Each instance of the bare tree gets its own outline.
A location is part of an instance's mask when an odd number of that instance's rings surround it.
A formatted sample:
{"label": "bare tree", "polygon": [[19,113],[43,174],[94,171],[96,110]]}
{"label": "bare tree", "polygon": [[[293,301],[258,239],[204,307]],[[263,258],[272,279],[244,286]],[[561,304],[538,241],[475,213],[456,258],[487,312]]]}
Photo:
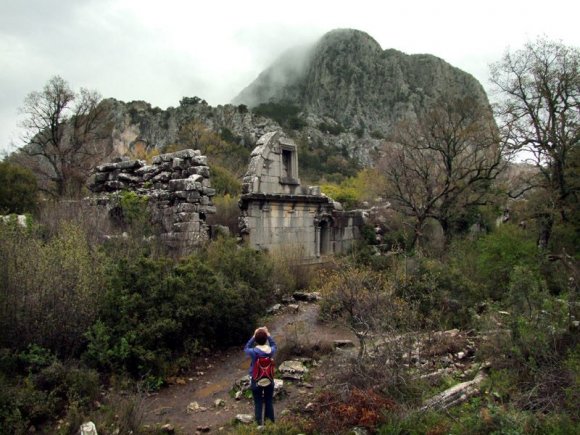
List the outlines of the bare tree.
{"label": "bare tree", "polygon": [[34,91],[27,95],[20,110],[25,117],[22,123],[25,145],[21,150],[20,160],[36,172],[45,182],[40,188],[57,197],[73,194],[81,186],[95,162],[95,157],[99,155],[97,144],[97,132],[102,113],[99,103],[101,97],[97,92],[82,89],[77,93],[71,90],[67,82],[60,77],[56,76],[51,78],[41,91]]}
{"label": "bare tree", "polygon": [[552,204],[536,216],[540,223],[539,247],[546,247],[550,236],[554,218],[558,215],[565,221],[569,220],[566,204],[572,200],[577,202],[579,189],[578,184],[570,181],[575,172],[570,170],[570,164],[573,154],[580,142],[580,49],[545,39],[539,39],[525,45],[523,49],[506,53],[503,59],[491,66],[491,80],[498,92],[500,99],[496,107],[497,118],[502,121],[501,128],[505,143],[514,150],[523,151],[529,162],[534,164],[538,169],[539,177],[529,180],[529,188],[540,187],[547,196],[546,204]]}
{"label": "bare tree", "polygon": [[414,230],[413,247],[417,244],[426,220],[431,217],[439,222],[448,241],[452,230],[452,224],[456,217],[467,209],[488,203],[491,184],[503,167],[503,152],[494,122],[489,115],[489,108],[472,98],[441,99],[433,109],[416,121],[407,121],[400,124],[389,142],[385,145],[384,154],[380,166],[389,184],[387,195],[397,208],[414,219]]}

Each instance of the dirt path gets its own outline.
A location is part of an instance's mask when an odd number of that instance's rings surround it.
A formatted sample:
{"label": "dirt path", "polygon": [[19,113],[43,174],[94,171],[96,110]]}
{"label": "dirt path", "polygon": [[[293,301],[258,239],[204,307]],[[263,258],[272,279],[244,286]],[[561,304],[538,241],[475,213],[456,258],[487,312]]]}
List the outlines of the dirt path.
{"label": "dirt path", "polygon": [[[171,423],[179,433],[194,434],[199,427],[209,427],[213,433],[231,422],[237,414],[253,414],[253,405],[251,400],[244,399],[237,401],[229,396],[233,383],[248,373],[249,361],[241,346],[221,353],[216,364],[216,357],[211,358],[213,365],[206,360],[202,366],[195,367],[190,375],[178,380],[180,384],[172,385],[156,394],[146,398],[144,404],[144,423],[150,425]],[[341,339],[354,339],[352,333],[343,328],[318,322],[318,304],[300,303],[298,312],[289,312],[287,308],[266,323],[281,350],[287,342],[298,339],[311,345]],[[284,399],[275,402],[275,410],[278,415],[291,404],[297,395],[313,394],[312,389],[308,390],[286,383],[288,394]],[[198,402],[200,410],[188,413],[187,408],[193,402]],[[225,406],[215,407],[213,402],[217,399],[225,400]],[[311,383],[316,384],[315,378]]]}

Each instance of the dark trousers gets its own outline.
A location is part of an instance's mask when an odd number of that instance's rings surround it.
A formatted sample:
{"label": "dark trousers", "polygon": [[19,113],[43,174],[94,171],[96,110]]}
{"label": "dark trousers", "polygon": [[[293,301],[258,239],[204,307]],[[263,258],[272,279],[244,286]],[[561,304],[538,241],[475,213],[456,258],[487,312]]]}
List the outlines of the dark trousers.
{"label": "dark trousers", "polygon": [[269,419],[273,422],[275,421],[273,403],[274,382],[272,382],[268,387],[260,387],[255,384],[253,379],[251,385],[255,408],[255,418],[258,425],[264,425],[264,418]]}

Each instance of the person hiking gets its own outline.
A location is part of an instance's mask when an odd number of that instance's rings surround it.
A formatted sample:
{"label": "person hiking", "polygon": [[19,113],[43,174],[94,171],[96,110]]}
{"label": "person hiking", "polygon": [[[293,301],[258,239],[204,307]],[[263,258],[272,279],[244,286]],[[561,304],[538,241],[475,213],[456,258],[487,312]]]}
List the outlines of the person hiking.
{"label": "person hiking", "polygon": [[253,336],[249,340],[244,349],[245,353],[251,358],[251,362],[249,371],[251,378],[251,387],[255,408],[255,415],[256,423],[260,426],[264,424],[264,418],[275,421],[273,403],[274,381],[273,377],[274,371],[274,364],[273,357],[277,350],[276,343],[265,326],[256,329]]}

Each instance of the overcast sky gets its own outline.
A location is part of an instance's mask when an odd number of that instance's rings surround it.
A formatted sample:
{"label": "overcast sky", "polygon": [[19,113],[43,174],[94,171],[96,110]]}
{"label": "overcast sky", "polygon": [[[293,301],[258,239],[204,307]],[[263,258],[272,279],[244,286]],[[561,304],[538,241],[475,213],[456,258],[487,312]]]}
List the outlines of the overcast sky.
{"label": "overcast sky", "polygon": [[288,47],[312,41],[333,28],[353,28],[368,32],[384,49],[393,48],[409,53],[431,53],[474,75],[487,90],[489,64],[500,59],[507,48],[516,49],[539,35],[561,40],[568,45],[580,46],[580,3],[567,0],[483,0],[478,2],[463,0],[399,0],[395,1],[345,0],[322,1],[228,0],[0,0],[0,151],[8,150],[10,142],[20,146],[18,109],[29,92],[41,89],[51,76],[60,75],[76,90],[82,87],[99,90],[103,97],[113,97],[124,101],[144,100],[162,108],[177,106],[182,96],[199,96],[214,105],[227,103]]}

